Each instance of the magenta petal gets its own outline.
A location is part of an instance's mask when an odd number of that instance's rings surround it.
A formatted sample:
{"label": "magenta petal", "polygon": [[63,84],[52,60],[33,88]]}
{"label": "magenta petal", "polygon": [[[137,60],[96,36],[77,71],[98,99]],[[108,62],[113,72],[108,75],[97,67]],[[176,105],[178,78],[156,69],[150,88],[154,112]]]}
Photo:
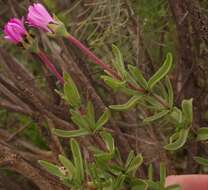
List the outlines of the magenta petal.
{"label": "magenta petal", "polygon": [[13,18],[8,21],[8,22],[4,27],[4,38],[7,39],[16,44],[17,43],[21,42],[22,41],[24,36],[25,36],[27,32],[25,28],[24,27],[23,20],[17,19],[18,18]]}
{"label": "magenta petal", "polygon": [[51,22],[55,22],[43,5],[39,3],[36,3],[30,6],[29,7],[28,11],[27,20],[29,24],[30,25],[34,27],[36,27],[45,31],[50,31],[48,27],[48,24]]}
{"label": "magenta petal", "polygon": [[39,3],[38,4],[37,2],[36,7],[34,7],[37,12],[38,12],[40,16],[42,16],[49,21],[53,21],[53,19],[43,5]]}

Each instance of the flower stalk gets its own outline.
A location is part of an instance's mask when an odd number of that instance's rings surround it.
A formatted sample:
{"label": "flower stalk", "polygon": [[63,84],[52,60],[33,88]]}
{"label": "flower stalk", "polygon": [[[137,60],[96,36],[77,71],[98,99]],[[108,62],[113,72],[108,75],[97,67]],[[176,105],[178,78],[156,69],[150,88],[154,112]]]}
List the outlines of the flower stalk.
{"label": "flower stalk", "polygon": [[[24,25],[24,19],[22,18],[21,20],[17,18],[12,18],[5,24],[4,29],[4,38],[8,40],[12,43],[18,45],[19,45],[24,48],[24,49],[29,51],[32,53],[36,54],[50,71],[54,74],[61,83],[62,84],[64,84],[64,80],[63,78],[56,69],[55,67],[50,61],[46,54],[39,49],[38,44],[36,39],[34,39],[26,29]],[[33,23],[38,24],[38,21],[34,20],[37,21]],[[45,29],[47,29],[45,26],[45,22],[44,24],[43,22]],[[39,6],[39,8],[44,8],[41,6]],[[50,20],[50,18],[48,15],[48,20]],[[32,11],[34,11],[33,8]]]}
{"label": "flower stalk", "polygon": [[39,51],[35,53],[45,65],[53,74],[54,72],[54,74],[58,80],[59,80],[62,85],[64,85],[64,80],[60,73],[59,73],[55,67],[50,61],[48,57],[44,52],[39,50]]}
{"label": "flower stalk", "polygon": [[64,37],[71,43],[77,47],[90,59],[96,64],[100,66],[111,75],[117,79],[121,79],[121,78],[116,71],[113,70],[110,66],[106,64],[93,53],[92,52],[92,51],[79,41],[79,40],[72,36],[73,35],[68,34],[68,35]]}

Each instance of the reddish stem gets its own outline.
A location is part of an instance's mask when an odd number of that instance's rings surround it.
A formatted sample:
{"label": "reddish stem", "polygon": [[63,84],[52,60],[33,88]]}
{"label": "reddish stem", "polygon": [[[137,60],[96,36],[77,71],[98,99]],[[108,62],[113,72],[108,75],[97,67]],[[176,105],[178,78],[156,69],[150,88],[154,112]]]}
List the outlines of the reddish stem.
{"label": "reddish stem", "polygon": [[[106,64],[100,59],[89,49],[78,40],[74,37],[71,35],[69,35],[65,37],[68,39],[69,43],[70,42],[80,49],[83,53],[95,63],[100,66],[105,70],[112,76],[115,78],[120,80],[121,78],[118,73],[114,70],[108,65]],[[133,85],[129,83],[129,87],[135,90],[136,90],[141,93],[144,93],[145,91],[144,89],[136,87]]]}
{"label": "reddish stem", "polygon": [[116,78],[119,79],[121,78],[116,71],[113,70],[110,66],[106,64],[100,59],[89,49],[78,40],[74,37],[71,35],[69,35],[65,38],[67,38],[69,42],[70,42],[80,49],[85,55],[95,63],[100,66],[110,74]]}
{"label": "reddish stem", "polygon": [[56,77],[61,83],[62,85],[64,84],[64,80],[62,76],[60,74],[56,69],[55,67],[50,61],[48,57],[44,52],[40,51],[39,50],[36,54],[46,66]]}
{"label": "reddish stem", "polygon": [[[65,37],[68,39],[69,43],[70,42],[80,49],[83,53],[95,63],[100,66],[109,73],[109,74],[117,79],[121,80],[121,78],[119,74],[108,65],[106,64],[100,59],[89,49],[83,44],[78,40],[70,34]],[[128,83],[128,86],[132,89],[138,91],[140,93],[145,93],[146,91],[145,89],[141,88],[139,88],[130,83]],[[164,107],[168,107],[165,102],[164,102],[158,97],[154,95],[155,99],[157,99]]]}

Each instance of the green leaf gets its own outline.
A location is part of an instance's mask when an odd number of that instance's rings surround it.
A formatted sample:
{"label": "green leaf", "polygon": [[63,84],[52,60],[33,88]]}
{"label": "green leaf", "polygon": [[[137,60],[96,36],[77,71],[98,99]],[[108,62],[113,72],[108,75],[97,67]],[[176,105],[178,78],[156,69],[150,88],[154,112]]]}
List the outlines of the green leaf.
{"label": "green leaf", "polygon": [[119,92],[123,93],[128,96],[136,96],[134,95],[138,96],[139,93],[139,95],[143,95],[143,94],[138,92],[138,91],[131,89],[127,87],[121,87],[123,88],[119,89]]}
{"label": "green leaf", "polygon": [[123,57],[118,47],[114,45],[112,45],[113,55],[114,53],[115,59],[114,66],[117,71],[119,71],[119,72],[123,78],[125,78],[127,73],[124,65]]}
{"label": "green leaf", "polygon": [[150,89],[150,90],[162,79],[167,75],[171,68],[172,64],[172,54],[168,53],[166,57],[166,59],[164,63],[156,73],[149,79],[148,84],[148,89]]}
{"label": "green leaf", "polygon": [[204,128],[199,128],[199,130],[197,132],[197,140],[208,140],[208,128],[206,127],[202,127]]}
{"label": "green leaf", "polygon": [[182,103],[182,111],[184,116],[187,123],[187,124],[191,124],[193,120],[193,107],[192,103],[193,99],[189,99],[191,100],[183,100]]}
{"label": "green leaf", "polygon": [[121,166],[117,164],[113,164],[109,165],[108,171],[112,173],[112,174],[117,176],[124,172],[124,168]]}
{"label": "green leaf", "polygon": [[129,154],[125,164],[125,168],[127,169],[130,164],[132,160],[135,156],[134,151],[131,150]]}
{"label": "green leaf", "polygon": [[149,88],[148,87],[148,84],[146,80],[141,72],[137,67],[130,65],[128,65],[128,69],[130,72],[132,76],[139,84],[139,85],[145,89]]}
{"label": "green leaf", "polygon": [[172,134],[169,139],[169,142],[172,143],[178,139],[179,138],[179,134],[181,133],[177,132],[173,134]]}
{"label": "green leaf", "polygon": [[64,96],[66,100],[71,106],[76,108],[80,106],[81,104],[81,98],[79,94],[78,90],[74,82],[70,76],[66,73],[64,73],[64,81],[65,79],[64,88]]}
{"label": "green leaf", "polygon": [[162,162],[160,165],[160,182],[161,186],[164,186],[165,185],[166,173],[166,169],[164,164]]}
{"label": "green leaf", "polygon": [[134,172],[132,173],[136,172],[136,171],[141,164],[142,164],[143,160],[143,158],[141,154],[139,154],[133,158],[130,163],[126,171],[126,173],[127,173]]}
{"label": "green leaf", "polygon": [[198,156],[194,157],[194,160],[199,164],[203,165],[204,166],[208,166],[208,159],[203,158]]}
{"label": "green leaf", "polygon": [[153,110],[154,109],[159,110],[164,109],[164,106],[154,98],[151,96],[145,96],[144,101],[145,99],[146,105],[143,106],[151,106]]}
{"label": "green leaf", "polygon": [[101,76],[101,80],[102,78],[106,84],[111,88],[114,90],[117,90],[123,87],[125,87],[126,83],[126,81],[122,81],[115,79],[114,79],[111,77],[104,75],[105,76]]}
{"label": "green leaf", "polygon": [[59,160],[64,167],[66,168],[68,173],[67,173],[70,179],[72,179],[74,175],[75,177],[76,173],[76,170],[72,162],[64,156],[63,155],[59,155]]}
{"label": "green leaf", "polygon": [[143,96],[139,96],[138,95],[131,97],[127,103],[120,105],[110,105],[109,108],[119,111],[127,110],[135,106],[142,97]]}
{"label": "green leaf", "polygon": [[166,83],[166,85],[168,93],[168,102],[170,107],[172,108],[174,101],[174,97],[173,88],[170,80],[167,76]]}
{"label": "green leaf", "polygon": [[153,174],[154,176],[153,171],[153,165],[151,163],[148,167],[148,178],[149,180],[153,180]]}
{"label": "green leaf", "polygon": [[171,111],[169,110],[163,110],[157,113],[152,116],[148,117],[143,120],[144,123],[145,121],[145,123],[154,121],[160,119],[166,115]]}
{"label": "green leaf", "polygon": [[104,163],[105,165],[107,161],[111,160],[113,156],[112,153],[106,152],[108,153],[104,152],[101,152],[103,153],[98,153],[94,155],[98,164],[99,162],[103,167],[104,165]]}
{"label": "green leaf", "polygon": [[81,184],[84,180],[84,168],[83,161],[79,145],[76,140],[72,139],[71,138],[70,145],[73,157],[74,164],[77,172],[76,171],[77,175],[76,177],[77,179]]}
{"label": "green leaf", "polygon": [[40,160],[38,161],[41,166],[50,173],[55,176],[62,178],[66,177],[65,176],[61,171],[59,167],[53,164],[46,161]]}
{"label": "green leaf", "polygon": [[180,148],[185,144],[189,133],[189,129],[181,129],[178,133],[178,139],[171,143],[165,146],[164,148],[168,150],[176,150]]}
{"label": "green leaf", "polygon": [[88,122],[90,126],[90,128],[95,128],[95,114],[94,107],[91,101],[88,101],[87,105],[86,114],[86,119]]}
{"label": "green leaf", "polygon": [[53,129],[53,133],[58,136],[61,137],[70,138],[74,137],[78,137],[88,135],[91,133],[85,129],[81,129],[77,130],[67,131],[59,129]]}
{"label": "green leaf", "polygon": [[176,107],[173,107],[172,112],[171,111],[170,115],[174,120],[174,121],[178,123],[182,123],[183,119],[182,111]]}
{"label": "green leaf", "polygon": [[113,185],[113,190],[118,190],[122,188],[124,183],[124,181],[126,177],[126,176],[122,174],[120,175],[115,179],[117,180],[114,180]]}
{"label": "green leaf", "polygon": [[165,190],[181,190],[181,189],[180,185],[174,184],[175,185],[171,185],[165,188]]}
{"label": "green leaf", "polygon": [[87,128],[89,131],[89,125],[87,121],[85,119],[79,112],[72,110],[70,110],[71,115],[71,119],[75,125],[76,124],[79,128],[82,128],[86,130]]}
{"label": "green leaf", "polygon": [[148,185],[144,180],[136,178],[137,179],[132,180],[130,183],[132,187],[131,190],[147,190]]}
{"label": "green leaf", "polygon": [[103,132],[105,131],[101,132],[100,133],[100,134],[106,145],[108,150],[110,151],[108,152],[114,153],[115,149],[114,140],[111,134],[107,132]]}
{"label": "green leaf", "polygon": [[100,117],[96,123],[96,131],[100,130],[108,121],[110,119],[111,113],[110,115],[110,111],[111,110],[107,109],[105,111]]}
{"label": "green leaf", "polygon": [[161,188],[160,189],[160,184],[151,180],[146,180],[146,182],[148,185],[148,190],[150,189],[151,190],[160,190]]}

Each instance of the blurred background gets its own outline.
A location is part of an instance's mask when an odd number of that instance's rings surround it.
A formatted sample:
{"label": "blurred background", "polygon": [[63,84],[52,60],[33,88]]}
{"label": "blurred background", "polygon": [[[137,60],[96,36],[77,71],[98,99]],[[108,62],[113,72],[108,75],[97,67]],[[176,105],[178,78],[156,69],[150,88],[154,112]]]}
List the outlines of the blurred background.
{"label": "blurred background", "polygon": [[[206,127],[208,123],[208,92],[208,4],[208,0],[84,0],[44,0],[40,1],[22,0],[0,0],[0,89],[0,152],[8,152],[0,156],[0,190],[17,190],[40,189],[40,179],[30,176],[28,166],[37,168],[35,161],[43,157],[53,161],[55,156],[51,154],[51,150],[58,150],[50,144],[51,135],[46,125],[40,122],[39,116],[42,112],[34,108],[31,115],[25,109],[25,113],[12,101],[9,93],[4,88],[7,82],[19,85],[16,93],[24,94],[25,102],[29,104],[26,100],[29,96],[23,92],[23,85],[27,90],[33,85],[35,86],[31,91],[35,97],[43,96],[48,104],[45,109],[49,110],[63,121],[68,122],[67,108],[54,91],[55,87],[59,90],[60,86],[56,81],[55,77],[43,67],[37,58],[25,51],[7,42],[3,37],[3,27],[10,17],[16,17],[20,18],[27,13],[27,6],[34,2],[41,2],[52,12],[56,14],[66,25],[70,33],[85,44],[106,63],[112,64],[112,44],[116,44],[120,49],[124,57],[125,63],[138,66],[143,72],[146,78],[152,75],[162,63],[167,52],[171,52],[174,57],[174,68],[170,75],[171,80],[174,86],[175,98],[175,104],[180,105],[183,98],[193,98],[195,115],[193,131],[200,127]],[[174,154],[165,152],[163,147],[172,128],[163,121],[155,125],[147,126],[142,123],[142,111],[138,108],[127,112],[114,114],[115,125],[128,135],[131,148],[143,154],[145,158],[144,168],[140,172],[140,176],[146,176],[146,165],[152,162],[157,170],[159,161],[164,161],[167,165],[170,174],[179,173],[190,173],[207,172],[207,168],[202,168],[193,161],[192,156],[197,155],[206,155],[208,151],[205,144],[194,141],[190,141],[183,150],[178,151]],[[53,39],[40,32],[28,28],[31,32],[39,34],[39,44],[48,54],[59,70],[63,69],[70,73],[85,97],[92,97],[99,114],[102,110],[102,106],[124,102],[128,99],[123,94],[117,94],[108,89],[100,79],[103,71],[84,57],[78,50],[62,39]],[[29,77],[21,81],[11,75],[5,67],[5,62],[12,63],[13,59],[25,67]],[[9,156],[14,155],[19,157],[18,162],[25,162],[31,166],[20,165],[14,167],[10,157],[10,163],[5,162],[5,155]],[[48,174],[44,174],[42,178],[54,181],[54,189],[65,189]],[[13,73],[18,72],[14,64]],[[63,146],[65,142],[61,142]]]}

